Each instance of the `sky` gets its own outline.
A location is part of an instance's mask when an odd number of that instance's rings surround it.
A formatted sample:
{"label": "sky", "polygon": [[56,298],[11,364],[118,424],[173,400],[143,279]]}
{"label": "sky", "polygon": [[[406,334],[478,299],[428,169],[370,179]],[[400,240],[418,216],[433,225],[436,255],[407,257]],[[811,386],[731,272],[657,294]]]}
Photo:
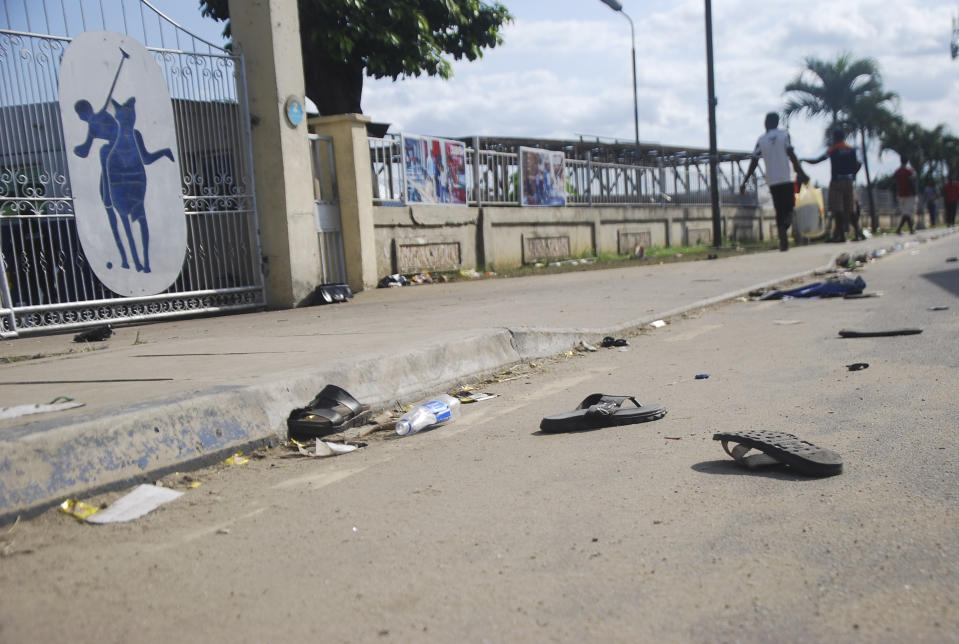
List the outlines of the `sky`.
{"label": "sky", "polygon": [[[633,92],[630,26],[627,19],[598,0],[500,0],[512,13],[515,21],[502,30],[503,45],[486,51],[480,60],[455,62],[453,79],[427,78],[365,80],[362,107],[374,121],[392,123],[390,132],[444,136],[478,135],[562,139],[586,136],[633,141]],[[959,14],[959,0],[713,0],[712,11],[718,145],[721,149],[751,151],[762,131],[765,112],[781,110],[786,100],[782,89],[803,69],[806,56],[833,61],[841,52],[878,61],[886,89],[899,94],[898,110],[906,120],[931,128],[944,123],[951,133],[959,135],[959,60],[952,60],[949,53],[953,16]],[[634,21],[641,142],[708,148],[704,0],[622,0],[623,10]],[[826,121],[794,116],[787,125],[799,158],[821,155]],[[218,38],[220,25],[200,18],[192,0],[154,0],[154,4],[174,19],[209,38]],[[873,174],[892,171],[899,163],[893,152],[878,158],[874,150],[869,159]],[[828,184],[828,161],[806,169],[821,184]]]}

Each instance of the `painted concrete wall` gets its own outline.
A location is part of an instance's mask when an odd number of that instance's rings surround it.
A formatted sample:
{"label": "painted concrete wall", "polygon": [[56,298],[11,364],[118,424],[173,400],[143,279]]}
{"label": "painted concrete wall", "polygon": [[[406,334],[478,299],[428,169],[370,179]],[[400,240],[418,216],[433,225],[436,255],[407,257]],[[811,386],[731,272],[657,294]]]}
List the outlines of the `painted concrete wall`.
{"label": "painted concrete wall", "polygon": [[[425,263],[415,267],[401,265],[399,253],[411,247],[449,246],[456,245],[462,262],[454,268],[484,268],[488,270],[504,270],[518,267],[530,261],[524,255],[524,237],[544,238],[559,237],[568,239],[570,257],[610,253],[630,252],[631,246],[621,247],[621,240],[648,239],[648,247],[696,245],[698,236],[708,232],[709,240],[701,243],[711,244],[712,221],[710,206],[623,206],[550,208],[409,206],[395,207],[376,206],[372,209],[375,223],[376,271],[382,276],[398,272],[407,273],[436,269]],[[741,241],[777,238],[775,217],[770,214],[759,215],[758,207],[726,206],[722,210],[722,227],[725,237]],[[883,211],[880,215],[881,226],[894,226],[898,220],[892,213]]]}
{"label": "painted concrete wall", "polygon": [[[373,207],[376,247],[376,266],[379,275],[431,269],[426,262],[416,267],[404,264],[400,252],[412,246],[456,245],[461,259],[459,268],[485,267],[494,271],[514,268],[532,261],[525,253],[525,238],[561,238],[568,246],[568,257],[609,253],[629,252],[638,238],[647,247],[697,243],[690,237],[707,230],[711,236],[711,209],[707,206],[625,206],[548,208],[407,206],[399,207]],[[723,210],[723,227],[727,236],[735,232],[739,239],[758,239],[761,225],[764,238],[771,238],[770,219],[757,220],[755,207],[728,207]],[[634,240],[624,248],[621,240]]]}

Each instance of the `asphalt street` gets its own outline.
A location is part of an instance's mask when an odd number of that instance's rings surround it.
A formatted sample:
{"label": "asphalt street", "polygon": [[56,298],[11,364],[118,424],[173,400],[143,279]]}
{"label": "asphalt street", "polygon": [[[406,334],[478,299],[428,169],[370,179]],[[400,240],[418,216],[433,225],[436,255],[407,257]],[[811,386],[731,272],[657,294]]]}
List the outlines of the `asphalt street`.
{"label": "asphalt street", "polygon": [[[497,398],[465,406],[456,423],[407,437],[373,432],[358,451],[328,459],[302,458],[286,447],[263,449],[246,465],[219,465],[163,479],[185,495],[132,523],[92,526],[53,510],[4,530],[0,571],[0,638],[4,641],[299,641],[366,642],[640,641],[941,642],[959,640],[959,533],[956,378],[959,361],[959,269],[946,258],[957,255],[958,241],[954,237],[891,254],[861,271],[871,298],[713,303],[676,315],[665,328],[637,327],[625,333],[630,346],[527,361],[473,383]],[[833,478],[808,478],[783,468],[746,472],[728,458],[711,435],[740,428],[787,431],[841,454],[845,472]],[[557,435],[538,432],[541,417],[571,409],[591,393],[630,394],[668,408],[665,418],[644,424]],[[905,328],[922,328],[920,335],[845,339],[837,331]],[[90,503],[113,502],[119,491],[86,498]],[[865,370],[847,370],[855,362],[869,363]]]}

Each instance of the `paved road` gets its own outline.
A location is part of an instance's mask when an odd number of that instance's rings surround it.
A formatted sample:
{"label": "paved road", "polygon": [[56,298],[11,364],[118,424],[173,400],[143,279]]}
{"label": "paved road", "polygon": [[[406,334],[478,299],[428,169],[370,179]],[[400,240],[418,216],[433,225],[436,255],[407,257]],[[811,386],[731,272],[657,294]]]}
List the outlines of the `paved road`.
{"label": "paved road", "polygon": [[[41,356],[5,365],[0,380],[0,407],[44,403],[64,395],[84,404],[83,408],[0,421],[0,522],[21,512],[76,494],[204,460],[246,444],[283,436],[289,411],[306,403],[327,383],[336,383],[376,408],[384,408],[510,363],[566,351],[584,337],[593,341],[700,304],[744,292],[755,286],[827,266],[840,248],[818,244],[790,251],[687,264],[638,265],[616,270],[378,290],[361,293],[349,304],[124,327],[105,345],[80,346],[71,342],[72,334],[20,338],[0,343],[0,356]],[[889,238],[844,247],[852,252],[892,244]]]}
{"label": "paved road", "polygon": [[[446,427],[399,439],[374,433],[367,448],[334,459],[304,460],[274,447],[244,466],[219,465],[193,474],[203,485],[130,525],[89,526],[52,511],[18,525],[6,537],[0,576],[0,639],[7,641],[322,641],[343,642],[652,641],[939,642],[959,640],[959,520],[955,385],[959,354],[959,270],[944,260],[957,252],[955,240],[897,253],[869,266],[862,276],[879,299],[734,302],[689,313],[665,328],[634,335],[627,351],[605,350],[564,359],[537,361],[482,387],[500,397],[464,407],[462,419]],[[810,479],[782,470],[748,473],[737,468],[710,437],[715,431],[762,427],[789,431],[842,454],[846,472],[834,478]],[[668,407],[668,416],[654,423],[565,435],[543,435],[536,430],[541,416],[570,409],[593,391],[630,393]],[[880,329],[922,327],[917,336],[847,340],[837,337],[839,328]],[[866,371],[846,371],[851,362],[869,362]]]}

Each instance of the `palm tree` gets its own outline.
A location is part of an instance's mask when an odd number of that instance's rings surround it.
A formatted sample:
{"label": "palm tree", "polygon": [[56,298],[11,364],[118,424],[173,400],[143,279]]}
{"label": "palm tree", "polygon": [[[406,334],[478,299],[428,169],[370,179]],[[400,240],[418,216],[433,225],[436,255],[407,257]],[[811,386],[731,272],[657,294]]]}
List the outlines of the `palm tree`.
{"label": "palm tree", "polygon": [[812,117],[828,115],[833,123],[840,123],[848,119],[851,109],[862,96],[883,91],[878,64],[871,58],[852,60],[850,53],[843,53],[834,62],[824,61],[809,56],[805,60],[805,67],[796,78],[785,86],[785,92],[791,92],[792,96],[787,102],[784,112],[787,117],[800,112]]}
{"label": "palm tree", "polygon": [[896,115],[890,122],[885,125],[880,135],[880,154],[887,151],[893,151],[903,157],[917,161],[919,146],[919,131],[922,127],[917,124],[907,122],[900,116]]}
{"label": "palm tree", "polygon": [[945,174],[952,177],[959,176],[959,137],[950,134],[944,137],[943,146],[943,160],[945,164]]}
{"label": "palm tree", "polygon": [[858,131],[861,138],[872,229],[877,230],[878,221],[873,200],[871,176],[869,172],[867,156],[867,135],[871,137],[878,133],[891,116],[885,104],[893,102],[897,96],[893,93],[884,91],[878,63],[870,58],[853,60],[850,53],[843,53],[833,61],[825,61],[812,57],[805,58],[805,67],[785,88],[785,92],[793,94],[786,104],[784,112],[787,118],[792,115],[804,113],[810,117],[827,116],[831,119],[828,128],[843,127]]}
{"label": "palm tree", "polygon": [[849,110],[848,117],[847,129],[858,131],[860,136],[867,189],[867,195],[871,226],[875,233],[878,229],[878,217],[875,206],[870,170],[868,162],[868,140],[880,135],[884,129],[894,118],[893,113],[885,105],[895,102],[899,97],[893,92],[885,92],[881,88],[859,97]]}
{"label": "palm tree", "polygon": [[925,154],[929,163],[925,179],[935,181],[937,177],[940,181],[944,178],[951,153],[953,137],[947,133],[947,128],[944,124],[940,124],[931,130],[925,130],[921,140]]}

